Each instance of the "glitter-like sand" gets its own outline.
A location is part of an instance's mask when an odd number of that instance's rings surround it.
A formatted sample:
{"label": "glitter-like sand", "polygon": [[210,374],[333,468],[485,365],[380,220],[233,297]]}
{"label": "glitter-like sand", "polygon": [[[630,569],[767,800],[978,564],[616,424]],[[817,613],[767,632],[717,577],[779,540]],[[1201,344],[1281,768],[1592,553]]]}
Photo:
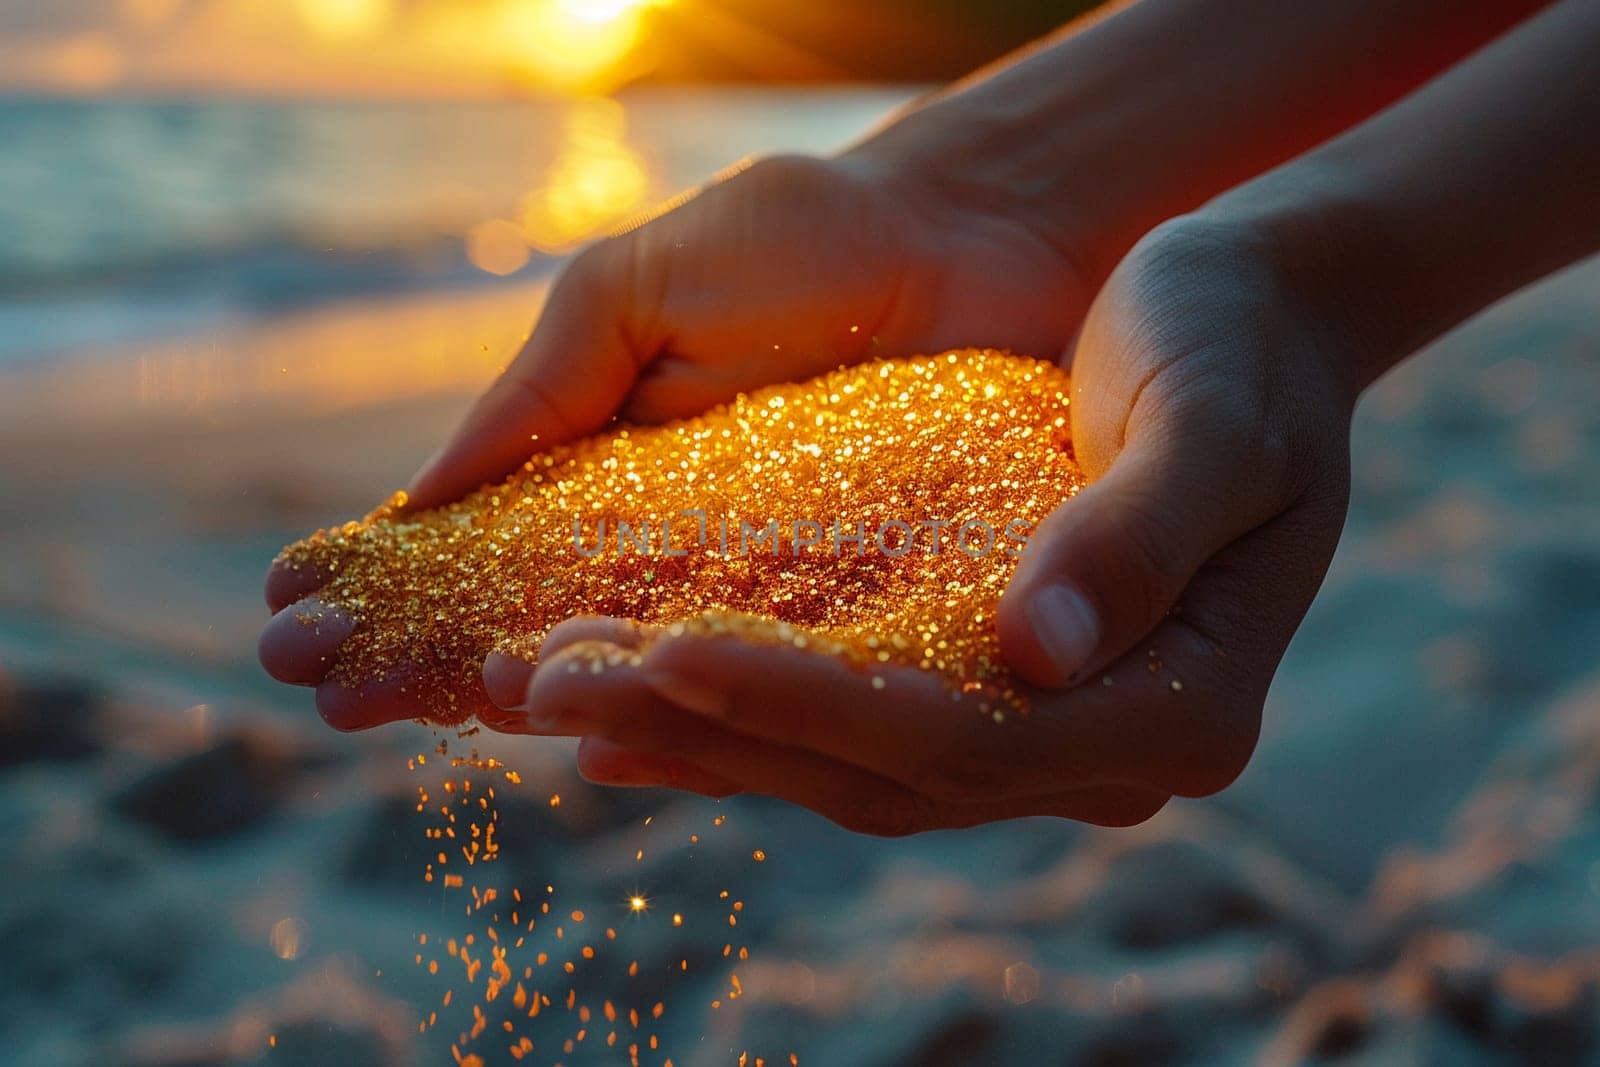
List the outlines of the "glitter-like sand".
{"label": "glitter-like sand", "polygon": [[1054,364],[985,349],[848,367],[805,383],[763,389],[706,414],[658,427],[624,427],[536,455],[511,477],[441,509],[405,515],[401,496],[366,517],[287,547],[279,563],[330,575],[318,598],[355,616],[358,628],[341,649],[331,677],[355,685],[401,667],[418,678],[418,718],[458,725],[484,705],[479,672],[486,654],[502,650],[534,658],[544,634],[564,619],[585,613],[737,630],[750,638],[803,645],[861,662],[908,665],[934,671],[985,706],[1020,703],[999,656],[994,619],[997,603],[1031,527],[1082,486],[1069,442],[1068,379]]}

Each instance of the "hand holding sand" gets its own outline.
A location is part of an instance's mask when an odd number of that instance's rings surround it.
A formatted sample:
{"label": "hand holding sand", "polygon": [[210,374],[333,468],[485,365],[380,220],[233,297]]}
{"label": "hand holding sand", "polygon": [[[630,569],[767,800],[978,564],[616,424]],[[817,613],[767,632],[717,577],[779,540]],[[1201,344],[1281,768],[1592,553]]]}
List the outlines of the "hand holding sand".
{"label": "hand holding sand", "polygon": [[[580,769],[598,782],[779,794],[860,831],[895,834],[1029,815],[1054,815],[1113,825],[1142,821],[1175,794],[1198,796],[1221,790],[1241,771],[1255,746],[1263,700],[1284,649],[1317,590],[1339,537],[1347,495],[1349,393],[1257,257],[1234,237],[1188,222],[1161,230],[1130,256],[1095,303],[1077,351],[1071,406],[1075,453],[1093,482],[1035,530],[998,607],[997,641],[1012,669],[1028,682],[1029,713],[999,722],[951,712],[946,694],[910,665],[866,676],[806,651],[701,632],[662,632],[624,622],[583,619],[558,626],[546,641],[539,670],[499,663],[493,693],[514,712],[504,729],[581,736]],[[599,658],[609,664],[601,676],[573,668]]]}
{"label": "hand holding sand", "polygon": [[536,454],[507,479],[433,510],[404,510],[402,496],[361,521],[320,532],[281,553],[274,573],[319,582],[319,592],[280,613],[262,639],[267,666],[284,681],[318,685],[319,706],[329,722],[346,730],[409,717],[455,727],[476,718],[496,728],[519,729],[523,717],[500,713],[488,698],[520,703],[522,682],[506,687],[517,661],[530,671],[551,628],[578,615],[600,613],[829,653],[866,669],[902,663],[935,672],[978,713],[997,718],[1027,705],[1000,658],[994,608],[1034,526],[1082,485],[1068,440],[1068,380],[1054,364],[987,351],[964,351],[845,369],[799,385],[769,387],[701,416],[656,427],[627,426]]}
{"label": "hand holding sand", "polygon": [[[1249,759],[1270,677],[1328,565],[1344,514],[1348,415],[1362,389],[1387,368],[1482,306],[1600,245],[1600,219],[1589,191],[1600,170],[1594,143],[1569,138],[1600,106],[1590,55],[1600,27],[1591,5],[1561,3],[1369,123],[1155,231],[1124,259],[1097,298],[1073,357],[1072,435],[1091,487],[1043,523],[998,606],[998,647],[1017,678],[1041,688],[1009,731],[941,717],[918,664],[851,683],[837,658],[699,631],[661,634],[623,622],[576,621],[551,633],[537,673],[500,660],[489,691],[517,713],[496,722],[503,728],[584,735],[584,772],[620,784],[668,783],[718,794],[743,789],[782,795],[859,828],[892,833],[1041,813],[1121,823],[1145,817],[1173,794],[1199,795],[1227,785]],[[735,305],[718,282],[762,268],[772,247],[726,237],[761,233],[803,178],[776,165],[765,193],[754,180],[691,232],[719,238],[692,260],[718,268],[707,276],[681,270],[667,241],[651,259],[613,258],[609,274],[579,269],[522,357],[415,488],[429,504],[513,466],[529,443],[586,433],[617,411],[664,415],[669,395],[693,409],[751,380],[816,369],[816,358],[869,359],[873,350],[840,351],[838,330],[867,306],[882,313],[892,352],[982,329],[1020,347],[1070,331],[1104,242],[1058,239],[1084,227],[1039,228],[1053,239],[1029,245],[1028,204],[1012,217],[954,207],[971,196],[922,198],[926,190],[889,181],[924,223],[930,202],[970,225],[929,245],[899,234],[917,256],[834,259],[832,244],[806,246],[800,287],[818,300],[762,307],[774,320],[717,319]],[[1036,273],[993,285],[1002,256],[939,258],[977,236],[1050,252],[1028,262],[1060,268],[1054,303],[1040,299]],[[612,314],[665,290],[682,299],[642,344]],[[735,351],[757,332],[801,329],[794,363],[744,362]],[[1023,293],[1003,308],[1031,307],[1020,320],[945,285],[962,276],[988,294]],[[271,582],[276,607],[315,586],[279,572]],[[885,180],[867,150],[846,168],[850,181]],[[1143,209],[1101,223],[1102,233],[1125,233]],[[598,337],[598,363],[561,358]],[[830,218],[833,194],[806,203],[813,221]],[[883,138],[916,141],[916,115]],[[1149,204],[1182,197],[1172,187],[1144,189]],[[639,232],[671,236],[676,212]],[[1027,82],[1028,60],[992,82]],[[1511,200],[1528,206],[1516,217],[1498,209]],[[647,242],[601,245],[638,253]]]}
{"label": "hand holding sand", "polygon": [[[580,769],[601,782],[780,794],[854,828],[889,834],[1040,813],[1118,824],[1147,818],[1174,793],[1203,794],[1225,786],[1249,759],[1267,683],[1332,554],[1343,512],[1348,401],[1317,347],[1296,340],[1296,325],[1255,262],[1189,226],[1168,228],[1128,259],[1091,314],[1079,352],[1079,403],[1065,403],[1065,379],[1049,365],[980,353],[871,365],[799,387],[766,391],[706,419],[634,433],[636,448],[609,437],[533,459],[520,480],[482,490],[442,517],[461,537],[408,540],[402,515],[288,552],[286,563],[333,571],[326,602],[283,612],[270,635],[285,680],[322,681],[321,661],[344,665],[318,692],[325,716],[345,728],[423,714],[453,722],[475,713],[496,730],[583,735]],[[1048,518],[1022,558],[914,555],[866,560],[791,553],[771,567],[749,558],[700,569],[621,555],[578,559],[568,529],[572,513],[612,517],[627,505],[677,512],[700,503],[696,477],[737,517],[758,520],[786,503],[809,502],[823,522],[861,513],[875,526],[903,515],[1035,523],[1077,490],[1078,473],[1065,450],[1068,412],[1079,435],[1075,451],[1101,480]],[[673,625],[708,609],[762,614],[791,628]],[[1260,323],[1253,339],[1222,347],[1205,344],[1219,320]],[[505,711],[486,709],[471,674],[497,648],[484,669],[487,692]],[[547,630],[565,614],[587,609],[630,618],[577,618]],[[337,646],[363,609],[370,629]],[[719,461],[695,442],[732,440]]]}

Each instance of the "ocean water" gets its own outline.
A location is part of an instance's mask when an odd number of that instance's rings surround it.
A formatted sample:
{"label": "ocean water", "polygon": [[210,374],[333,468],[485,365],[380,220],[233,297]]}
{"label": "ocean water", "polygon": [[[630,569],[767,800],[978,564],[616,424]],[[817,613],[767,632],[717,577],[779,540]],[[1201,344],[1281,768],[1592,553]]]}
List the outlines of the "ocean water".
{"label": "ocean water", "polygon": [[561,221],[560,241],[529,250],[517,277],[546,271],[583,225],[622,207],[642,207],[698,182],[743,156],[778,151],[823,151],[847,141],[914,94],[908,89],[639,91],[615,101],[542,99],[495,102],[392,102],[0,98],[0,361],[15,362],[133,342],[336,299],[493,283],[500,276],[475,266],[464,236],[494,219],[514,224],[552,204],[580,217]]}

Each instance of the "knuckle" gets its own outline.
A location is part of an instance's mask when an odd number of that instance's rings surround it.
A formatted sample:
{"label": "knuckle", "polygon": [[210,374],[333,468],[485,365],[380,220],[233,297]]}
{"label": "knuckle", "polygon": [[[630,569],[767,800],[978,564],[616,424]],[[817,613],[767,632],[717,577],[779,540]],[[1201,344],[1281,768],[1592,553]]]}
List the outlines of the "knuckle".
{"label": "knuckle", "polygon": [[1109,278],[1100,302],[1115,310],[1107,321],[1114,327],[1105,339],[1118,356],[1112,362],[1126,377],[1134,405],[1145,392],[1169,402],[1194,389],[1231,389],[1239,380],[1239,346],[1263,353],[1271,350],[1270,324],[1282,316],[1265,315],[1276,291],[1275,272],[1257,237],[1243,226],[1188,215],[1163,223],[1139,241]]}
{"label": "knuckle", "polygon": [[833,170],[825,160],[815,157],[792,153],[782,153],[755,158],[735,174],[735,178],[747,191],[785,193],[816,182],[832,174]]}
{"label": "knuckle", "polygon": [[561,280],[564,284],[581,286],[592,285],[607,274],[608,268],[614,260],[614,238],[604,237],[593,241],[579,249],[571,258],[562,273]]}
{"label": "knuckle", "polygon": [[673,676],[688,673],[696,678],[707,662],[718,662],[716,658],[700,636],[673,628],[663,633],[648,644],[642,654],[642,665],[652,673]]}
{"label": "knuckle", "polygon": [[[1197,308],[1202,305],[1204,296],[1245,279],[1259,280],[1271,260],[1264,254],[1266,246],[1261,234],[1245,223],[1197,214],[1175,217],[1155,227],[1129,251],[1123,281],[1137,293],[1158,289],[1163,295],[1181,292],[1185,288],[1200,290],[1192,297]],[[1193,286],[1175,286],[1173,282],[1189,282]]]}
{"label": "knuckle", "polygon": [[572,256],[557,283],[565,294],[575,291],[580,295],[591,297],[600,296],[610,292],[618,283],[622,269],[628,261],[630,237],[623,235],[603,237],[588,244]]}

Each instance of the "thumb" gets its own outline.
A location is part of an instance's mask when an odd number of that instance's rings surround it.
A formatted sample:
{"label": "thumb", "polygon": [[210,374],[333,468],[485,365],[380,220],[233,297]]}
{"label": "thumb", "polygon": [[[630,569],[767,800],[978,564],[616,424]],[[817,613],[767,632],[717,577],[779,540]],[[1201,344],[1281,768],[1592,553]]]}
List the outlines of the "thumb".
{"label": "thumb", "polygon": [[1173,607],[1195,572],[1215,553],[1272,516],[1268,492],[1240,476],[1240,466],[1219,462],[1210,448],[1170,440],[1130,441],[1104,476],[1046,518],[1031,537],[1016,572],[1001,599],[996,626],[1008,664],[1026,681],[1051,688],[1074,684],[1113,661],[1150,633]]}
{"label": "thumb", "polygon": [[450,441],[425,464],[409,485],[407,508],[420,509],[441,505],[509,473],[536,451],[597,431],[613,417],[649,353],[638,348],[632,327],[641,319],[633,300],[628,236],[605,239],[578,255],[555,283],[532,335],[514,361],[476,403]]}

